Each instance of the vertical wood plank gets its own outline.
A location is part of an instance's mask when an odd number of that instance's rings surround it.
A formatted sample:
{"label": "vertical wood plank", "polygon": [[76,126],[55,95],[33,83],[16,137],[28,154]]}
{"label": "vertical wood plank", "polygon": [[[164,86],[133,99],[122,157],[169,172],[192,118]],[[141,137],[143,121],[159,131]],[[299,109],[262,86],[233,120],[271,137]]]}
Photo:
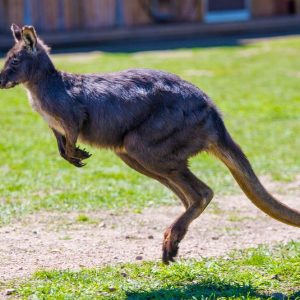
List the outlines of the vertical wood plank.
{"label": "vertical wood plank", "polygon": [[58,17],[57,24],[57,29],[60,30],[64,30],[65,28],[65,21],[64,16],[65,18],[64,7],[64,0],[58,0],[58,4],[57,8],[58,12],[57,13]]}
{"label": "vertical wood plank", "polygon": [[29,0],[24,0],[23,7],[24,5],[23,18],[23,24],[32,24],[32,16],[31,1]]}
{"label": "vertical wood plank", "polygon": [[72,12],[70,2],[70,0],[64,0],[64,14],[65,24],[65,28],[66,30],[70,30],[71,28],[71,24]]}
{"label": "vertical wood plank", "polygon": [[5,29],[5,15],[4,8],[5,10],[4,5],[4,0],[0,0],[0,32],[3,32]]}
{"label": "vertical wood plank", "polygon": [[124,25],[125,21],[124,20],[124,5],[125,5],[123,0],[116,0],[115,7],[115,22],[116,26],[120,27]]}
{"label": "vertical wood plank", "polygon": [[186,0],[184,1],[180,0],[182,1],[177,1],[177,11],[176,15],[178,21],[185,21],[189,22],[198,21],[202,20],[202,0]]}
{"label": "vertical wood plank", "polygon": [[255,17],[260,17],[271,16],[275,14],[276,7],[275,6],[275,2],[272,0],[263,0],[265,1],[257,0],[252,0],[252,6],[251,4],[252,10],[252,15]]}
{"label": "vertical wood plank", "polygon": [[295,0],[295,4],[296,14],[299,15],[300,13],[300,0]]}
{"label": "vertical wood plank", "polygon": [[[132,0],[128,1],[124,1],[124,25],[130,26],[153,23],[152,22],[152,21],[144,10],[140,1],[141,0]],[[146,3],[148,2],[149,4],[149,1],[145,1]]]}
{"label": "vertical wood plank", "polygon": [[9,0],[2,0],[2,4],[3,12],[2,10],[3,14],[2,15],[3,19],[1,20],[3,25],[1,26],[3,26],[3,30],[4,32],[8,32],[9,30],[10,25],[9,20]]}
{"label": "vertical wood plank", "polygon": [[36,28],[39,32],[42,31],[43,31],[46,29],[44,8],[44,2],[46,1],[37,0],[33,0],[31,1],[32,9],[32,23]]}

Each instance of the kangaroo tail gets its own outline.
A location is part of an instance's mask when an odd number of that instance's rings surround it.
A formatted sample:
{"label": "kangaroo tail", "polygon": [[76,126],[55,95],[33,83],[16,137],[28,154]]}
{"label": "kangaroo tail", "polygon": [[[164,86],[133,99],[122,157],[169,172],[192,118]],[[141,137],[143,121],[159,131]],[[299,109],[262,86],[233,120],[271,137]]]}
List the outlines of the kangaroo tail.
{"label": "kangaroo tail", "polygon": [[292,226],[300,227],[300,212],[287,206],[276,199],[266,191],[253,170],[250,163],[238,144],[236,144],[226,129],[222,119],[216,111],[214,111],[214,118],[218,136],[216,144],[210,147],[211,148],[207,151],[213,154],[218,158],[226,165],[241,188],[247,196],[257,207],[270,216],[277,220]]}

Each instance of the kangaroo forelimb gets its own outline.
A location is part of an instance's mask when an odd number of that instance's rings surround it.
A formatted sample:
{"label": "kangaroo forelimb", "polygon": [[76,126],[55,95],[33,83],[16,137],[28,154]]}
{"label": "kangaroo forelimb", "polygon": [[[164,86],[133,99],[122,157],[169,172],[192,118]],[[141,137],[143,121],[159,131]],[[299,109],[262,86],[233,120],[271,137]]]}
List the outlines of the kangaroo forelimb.
{"label": "kangaroo forelimb", "polygon": [[57,131],[55,129],[51,128],[57,140],[58,149],[61,156],[62,157],[66,160],[72,164],[77,167],[81,167],[85,165],[85,164],[81,162],[83,160],[88,158],[92,155],[84,149],[81,149],[75,145],[75,149],[72,156],[68,156],[66,153],[66,149],[67,141],[65,136],[61,134]]}

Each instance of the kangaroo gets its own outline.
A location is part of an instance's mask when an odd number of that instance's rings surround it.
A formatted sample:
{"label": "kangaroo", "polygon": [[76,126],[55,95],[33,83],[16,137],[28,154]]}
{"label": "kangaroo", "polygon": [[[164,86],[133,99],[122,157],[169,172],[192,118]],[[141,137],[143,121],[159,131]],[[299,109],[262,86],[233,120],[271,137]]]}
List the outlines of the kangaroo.
{"label": "kangaroo", "polygon": [[49,57],[49,48],[38,38],[34,27],[30,26],[19,27],[13,23],[11,29],[16,43],[7,55],[4,67],[0,74],[0,88],[11,88],[22,83],[27,90],[30,104],[46,121],[56,137],[59,153],[67,161],[77,167],[85,166],[83,161],[90,157],[89,152],[76,146],[78,140],[93,146],[108,148],[115,152],[128,166],[141,173],[160,182],[176,194],[184,204],[185,211],[165,230],[162,247],[162,261],[167,264],[173,261],[178,252],[180,242],[184,237],[191,222],[201,214],[213,198],[213,190],[194,175],[188,168],[188,158],[203,151],[213,154],[226,165],[241,188],[248,197],[257,207],[270,216],[289,225],[300,227],[300,212],[288,207],[269,194],[258,179],[244,153],[228,132],[218,110],[210,98],[197,87],[173,74],[161,71],[142,69],[132,69],[114,73],[102,74],[71,74],[57,70]]}

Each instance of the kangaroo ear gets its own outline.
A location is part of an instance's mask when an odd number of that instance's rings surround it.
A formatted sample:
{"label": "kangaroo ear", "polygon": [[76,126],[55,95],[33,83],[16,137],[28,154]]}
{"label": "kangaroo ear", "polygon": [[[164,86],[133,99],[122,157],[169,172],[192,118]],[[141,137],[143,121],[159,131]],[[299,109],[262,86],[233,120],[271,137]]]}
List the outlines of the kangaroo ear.
{"label": "kangaroo ear", "polygon": [[36,32],[33,26],[24,26],[22,29],[22,36],[23,40],[29,51],[35,52],[36,51],[37,37]]}
{"label": "kangaroo ear", "polygon": [[22,40],[22,35],[21,30],[19,26],[15,24],[12,24],[11,26],[11,30],[14,38],[16,43],[17,42],[18,42]]}

